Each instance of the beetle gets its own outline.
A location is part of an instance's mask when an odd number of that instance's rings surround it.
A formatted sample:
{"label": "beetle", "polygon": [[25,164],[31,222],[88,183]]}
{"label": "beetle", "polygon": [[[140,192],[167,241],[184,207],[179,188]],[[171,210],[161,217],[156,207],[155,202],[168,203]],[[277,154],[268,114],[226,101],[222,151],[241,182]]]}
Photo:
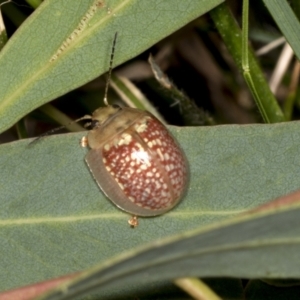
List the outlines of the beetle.
{"label": "beetle", "polygon": [[91,116],[91,129],[81,142],[83,146],[89,145],[90,149],[85,158],[86,162],[98,185],[105,195],[119,208],[133,215],[129,223],[133,227],[137,226],[137,216],[147,217],[160,215],[172,209],[181,199],[186,189],[188,177],[188,166],[183,151],[164,125],[149,112],[127,107],[122,108],[115,105],[98,108]]}
{"label": "beetle", "polygon": [[[188,183],[188,164],[182,149],[164,125],[154,116],[149,112],[133,108],[108,105],[107,96],[111,76],[112,66],[117,35],[117,32],[114,38],[107,81],[105,88],[104,99],[105,107],[98,108],[91,116],[87,115],[72,122],[78,122],[82,120],[91,120],[88,124],[91,128],[87,135],[81,139],[81,146],[90,148],[85,159],[89,169],[98,185],[105,195],[119,208],[133,215],[128,222],[133,227],[138,225],[138,216],[148,217],[160,215],[172,209],[182,198]],[[60,126],[38,137],[33,142],[48,134],[60,130],[66,126]]]}

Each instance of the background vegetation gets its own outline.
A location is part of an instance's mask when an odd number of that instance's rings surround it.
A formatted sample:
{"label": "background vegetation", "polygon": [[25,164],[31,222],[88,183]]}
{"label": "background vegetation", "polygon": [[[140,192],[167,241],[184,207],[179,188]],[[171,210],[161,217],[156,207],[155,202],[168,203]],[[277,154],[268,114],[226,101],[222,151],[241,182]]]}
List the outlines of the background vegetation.
{"label": "background vegetation", "polygon": [[[296,299],[299,294],[299,201],[300,133],[299,119],[300,98],[299,87],[300,27],[299,23],[300,7],[299,1],[268,0],[251,2],[249,9],[249,31],[242,32],[242,2],[216,0],[176,1],[119,0],[77,1],[67,0],[37,1],[7,3],[1,6],[4,21],[2,26],[0,62],[0,192],[0,289],[8,299],[31,299],[59,283],[66,284],[42,299],[72,299],[76,296],[92,299],[221,299]],[[78,144],[83,132],[49,136],[29,146],[29,139],[91,112],[103,104],[105,77],[100,76],[108,70],[112,40],[116,30],[118,34],[114,63],[115,68],[108,102],[129,105],[150,110],[171,125],[169,129],[181,144],[190,164],[190,181],[185,198],[174,210],[160,217],[142,219],[135,230],[127,226],[128,215],[118,209],[102,195],[84,163],[85,150]],[[249,57],[242,41],[249,33]],[[150,52],[154,58],[154,75],[148,62]],[[72,131],[84,130],[79,124],[66,127]],[[17,289],[30,284],[36,284],[31,288]]]}

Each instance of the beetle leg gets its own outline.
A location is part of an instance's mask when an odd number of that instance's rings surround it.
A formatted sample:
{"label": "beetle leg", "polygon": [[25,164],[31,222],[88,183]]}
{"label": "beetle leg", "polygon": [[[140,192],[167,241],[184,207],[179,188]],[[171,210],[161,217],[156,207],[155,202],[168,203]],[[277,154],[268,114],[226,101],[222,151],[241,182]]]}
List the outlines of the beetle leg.
{"label": "beetle leg", "polygon": [[80,146],[83,147],[87,147],[88,145],[88,140],[86,136],[82,137],[82,139],[80,141]]}
{"label": "beetle leg", "polygon": [[137,227],[139,223],[138,222],[138,217],[136,216],[132,216],[131,219],[128,220],[128,224],[133,228]]}

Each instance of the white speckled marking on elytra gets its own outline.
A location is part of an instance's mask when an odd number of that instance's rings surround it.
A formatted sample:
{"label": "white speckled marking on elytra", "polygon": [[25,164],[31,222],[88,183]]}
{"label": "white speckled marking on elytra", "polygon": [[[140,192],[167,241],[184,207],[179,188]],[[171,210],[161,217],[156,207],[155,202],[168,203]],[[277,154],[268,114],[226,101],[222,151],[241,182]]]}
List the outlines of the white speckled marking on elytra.
{"label": "white speckled marking on elytra", "polygon": [[158,154],[161,160],[164,161],[164,157],[159,147],[156,151]]}
{"label": "white speckled marking on elytra", "polygon": [[140,151],[144,152],[144,149],[140,143],[137,143],[135,144],[137,148],[137,151],[142,152]]}
{"label": "white speckled marking on elytra", "polygon": [[169,158],[170,158],[168,153],[165,153],[164,156],[165,160],[169,160]]}
{"label": "white speckled marking on elytra", "polygon": [[104,146],[104,150],[107,151],[111,150],[110,149],[110,145],[109,144],[105,144]]}
{"label": "white speckled marking on elytra", "polygon": [[139,124],[135,125],[135,129],[137,133],[141,133],[145,131],[147,128],[147,121],[148,120],[144,119],[141,124]]}
{"label": "white speckled marking on elytra", "polygon": [[118,142],[118,146],[125,145],[129,145],[132,140],[132,136],[131,135],[127,133],[123,133],[121,136],[120,140]]}

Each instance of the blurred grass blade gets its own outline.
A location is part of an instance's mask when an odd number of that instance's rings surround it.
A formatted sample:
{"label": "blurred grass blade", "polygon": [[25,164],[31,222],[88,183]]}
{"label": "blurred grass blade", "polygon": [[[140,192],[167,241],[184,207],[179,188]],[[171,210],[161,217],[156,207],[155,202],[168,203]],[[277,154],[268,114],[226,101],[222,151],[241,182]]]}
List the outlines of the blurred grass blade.
{"label": "blurred grass blade", "polygon": [[43,0],[27,0],[25,1],[33,7],[33,8],[37,8],[41,3],[42,5]]}
{"label": "blurred grass blade", "polygon": [[163,123],[165,124],[165,120],[163,118],[151,103],[142,93],[131,81],[124,77],[115,75],[116,74],[112,74],[111,81],[111,85],[114,90],[121,98],[127,105],[127,106],[140,109],[149,111],[150,112]]}
{"label": "blurred grass blade", "polygon": [[296,102],[297,98],[297,89],[299,92],[300,66],[300,62],[296,61],[294,64],[293,69],[291,80],[289,87],[289,93],[284,103],[284,112],[287,120],[291,120],[292,119],[294,106]]}
{"label": "blurred grass blade", "polygon": [[266,54],[282,45],[286,43],[286,39],[282,36],[268,43],[257,50],[256,49],[255,53],[257,56],[261,56]]}
{"label": "blurred grass blade", "polygon": [[[112,39],[115,33],[119,33],[114,64],[117,65],[137,55],[154,44],[158,41],[219,4],[223,0],[214,0],[192,1],[187,5],[180,0],[150,2],[146,0],[114,0],[110,1],[96,0],[77,1],[69,0],[45,0],[23,24],[10,40],[0,53],[0,133],[8,128],[29,112],[51,100],[89,81],[108,70]],[[45,37],[49,38],[45,44]]]}
{"label": "blurred grass blade", "polygon": [[284,36],[292,48],[299,61],[300,59],[300,45],[299,41],[300,23],[298,19],[289,5],[288,1],[284,0],[263,0],[267,8],[271,14],[274,20]]}
{"label": "blurred grass blade", "polygon": [[[249,69],[249,73],[253,81],[248,82],[250,90],[255,92],[256,96],[253,98],[261,100],[256,103],[263,117],[267,122],[272,123],[281,122],[285,121],[284,115],[277,102],[270,90],[268,84],[251,48],[249,48],[248,51]],[[242,62],[243,55],[241,30],[239,29],[235,19],[229,10],[226,3],[224,3],[213,9],[210,13],[215,24],[236,64],[242,75],[244,72]]]}
{"label": "blurred grass blade", "polygon": [[184,290],[195,299],[203,300],[221,300],[221,298],[217,295],[202,281],[201,281],[197,278],[191,278],[188,277],[184,278],[180,278],[175,280],[175,284]]}
{"label": "blurred grass blade", "polygon": [[17,122],[16,125],[16,129],[18,137],[18,139],[23,139],[28,138],[28,135],[25,122],[24,118],[23,118]]}
{"label": "blurred grass blade", "polygon": [[242,61],[243,75],[246,82],[254,98],[265,123],[270,123],[270,120],[259,94],[254,83],[251,75],[249,63],[248,39],[249,23],[248,25],[249,11],[249,0],[243,0],[242,17]]}
{"label": "blurred grass blade", "polygon": [[72,122],[74,121],[55,107],[52,105],[48,103],[40,107],[39,110],[43,112],[46,115],[57,122],[59,124],[63,126],[70,131],[76,132],[79,131],[84,131],[85,129],[84,127],[79,124]]}
{"label": "blurred grass blade", "polygon": [[280,55],[279,56],[274,69],[271,77],[269,80],[269,84],[271,91],[275,94],[277,93],[278,89],[290,66],[291,62],[294,57],[294,53],[292,49],[288,43],[285,43]]}

